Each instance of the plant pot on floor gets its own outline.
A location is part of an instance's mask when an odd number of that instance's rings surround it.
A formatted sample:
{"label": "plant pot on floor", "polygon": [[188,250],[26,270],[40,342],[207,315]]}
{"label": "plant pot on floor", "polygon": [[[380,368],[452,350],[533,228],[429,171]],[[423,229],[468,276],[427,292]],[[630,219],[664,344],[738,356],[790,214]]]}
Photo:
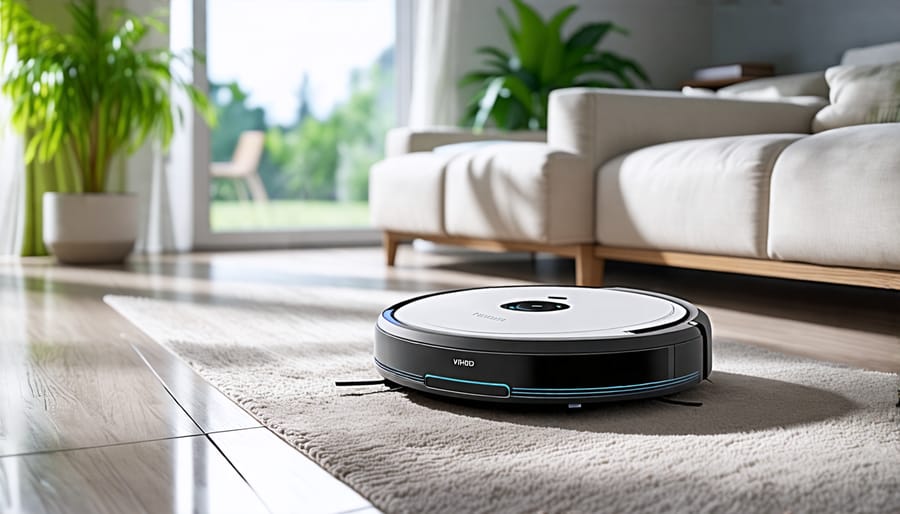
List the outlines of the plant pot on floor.
{"label": "plant pot on floor", "polygon": [[69,194],[50,192],[43,195],[43,236],[46,247],[63,264],[99,264],[122,263],[131,252],[137,239],[138,225],[138,200],[135,194]]}

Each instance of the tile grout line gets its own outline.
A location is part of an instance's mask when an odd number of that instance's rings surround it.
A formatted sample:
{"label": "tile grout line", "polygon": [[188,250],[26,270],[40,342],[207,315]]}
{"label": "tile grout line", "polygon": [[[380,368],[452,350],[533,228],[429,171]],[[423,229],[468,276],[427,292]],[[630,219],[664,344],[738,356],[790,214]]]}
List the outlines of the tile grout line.
{"label": "tile grout line", "polygon": [[254,494],[259,500],[265,509],[271,513],[275,512],[262,497],[262,495],[258,492],[237,467],[230,458],[213,439],[209,434],[204,434],[204,436],[213,446],[232,468],[237,474],[247,485]]}
{"label": "tile grout line", "polygon": [[[118,447],[164,441],[182,439],[202,436],[206,436],[205,432],[177,401],[174,397],[163,384],[168,394],[178,406],[187,416],[199,431],[198,433],[168,436],[153,438],[93,445],[75,447],[32,451],[0,455],[0,459],[15,457],[23,457],[46,454],[89,450]],[[141,359],[148,367],[158,381],[162,382],[159,376],[133,344],[132,348],[136,351]]]}
{"label": "tile grout line", "polygon": [[166,383],[141,352],[134,344],[130,344],[131,348],[138,356],[164,389],[169,396],[191,421],[203,435],[207,435],[206,430],[202,427],[179,401]]}
{"label": "tile grout line", "polygon": [[[169,395],[201,432],[203,434],[217,433],[256,428],[264,428],[264,426],[255,419],[251,414],[247,413],[257,424],[256,426],[235,428],[235,429],[216,430],[210,431],[200,425],[182,404],[163,378],[159,374],[139,349],[134,344],[130,344],[133,350],[140,358]],[[191,372],[198,376],[202,380],[207,383],[206,380],[199,376],[192,368]],[[241,406],[235,403],[235,406],[246,412]],[[217,390],[218,394],[223,394]]]}
{"label": "tile grout line", "polygon": [[188,434],[136,440],[84,446],[43,450],[6,454],[0,455],[0,459],[15,457],[20,457],[45,454],[77,451],[125,446],[172,440],[204,436],[207,434],[203,433],[196,433],[194,434]]}
{"label": "tile grout line", "polygon": [[[240,478],[248,487],[266,510],[271,513],[274,512],[268,504],[232,461],[212,438],[209,434],[236,431],[238,430],[232,430],[216,432],[207,432],[194,418],[180,402],[166,383],[149,362],[143,354],[134,344],[129,344],[141,359],[176,404],[188,417],[195,426],[201,431],[201,435],[210,443]],[[247,427],[244,429],[257,428],[261,427]]]}
{"label": "tile grout line", "polygon": [[[169,395],[186,414],[208,440],[226,460],[233,469],[250,488],[263,504],[265,508],[271,512],[273,511],[256,490],[249,482],[238,468],[212,438],[211,435],[242,431],[261,429],[265,430],[278,438],[284,444],[296,452],[296,448],[287,441],[283,439],[265,425],[261,424],[257,426],[215,431],[207,431],[202,427],[198,423],[177,399],[174,394],[162,378],[149,362],[140,350],[133,344],[129,344],[138,355],[164,388]],[[375,508],[371,501],[353,488],[349,488],[365,500],[369,505],[347,511],[343,511],[335,514],[350,514],[370,508]],[[308,459],[322,469],[321,464],[304,455],[303,457]],[[334,479],[346,485],[348,485],[335,477]],[[197,373],[193,369],[192,372]]]}
{"label": "tile grout line", "polygon": [[[167,384],[140,350],[134,343],[129,343],[133,350],[141,359],[147,367],[154,375],[167,392],[198,427],[204,433],[220,432],[218,431],[207,431],[197,423],[187,410],[181,403]],[[185,367],[191,371],[199,380],[208,385],[220,395],[239,409],[245,413],[257,424],[252,427],[241,427],[244,428],[257,428],[265,426],[248,411],[217,388],[204,378],[195,370],[185,363]],[[156,342],[151,340],[151,344],[158,345],[168,352],[175,358],[180,360],[180,358],[162,345]],[[222,431],[237,430],[235,429],[228,429]]]}
{"label": "tile grout line", "polygon": [[[166,383],[136,345],[132,343],[130,345],[157,379],[169,395],[191,420],[208,440],[217,450],[259,499],[267,510],[274,512],[262,497],[243,475],[243,474],[213,439],[211,435],[250,430],[263,429],[276,437],[293,451],[298,451],[290,443],[282,438],[268,427],[263,424],[257,426],[223,430],[211,431],[205,430],[184,407]],[[351,514],[355,512],[374,507],[371,501],[351,487],[349,488],[366,501],[368,505],[347,511],[343,511],[335,514]],[[322,469],[322,465],[306,456],[302,456]],[[333,478],[343,484],[349,486],[338,478]],[[198,374],[192,368],[193,373]],[[243,408],[236,404],[238,408]]]}
{"label": "tile grout line", "polygon": [[245,427],[238,428],[219,430],[215,430],[204,432],[204,435],[210,435],[225,434],[235,432],[247,431],[263,429],[268,431],[272,431],[265,426],[259,425],[261,426]]}

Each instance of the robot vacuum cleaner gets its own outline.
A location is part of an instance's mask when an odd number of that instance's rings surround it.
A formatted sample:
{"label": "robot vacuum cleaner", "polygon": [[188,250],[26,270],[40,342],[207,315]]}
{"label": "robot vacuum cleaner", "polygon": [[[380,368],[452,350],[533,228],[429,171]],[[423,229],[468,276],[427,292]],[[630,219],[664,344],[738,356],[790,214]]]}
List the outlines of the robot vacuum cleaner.
{"label": "robot vacuum cleaner", "polygon": [[577,404],[665,396],[695,386],[711,373],[711,325],[705,313],[684,300],[653,292],[621,288],[596,288],[565,286],[515,286],[456,290],[417,297],[389,307],[379,317],[375,330],[374,357],[377,370],[390,383],[441,396],[492,402]]}

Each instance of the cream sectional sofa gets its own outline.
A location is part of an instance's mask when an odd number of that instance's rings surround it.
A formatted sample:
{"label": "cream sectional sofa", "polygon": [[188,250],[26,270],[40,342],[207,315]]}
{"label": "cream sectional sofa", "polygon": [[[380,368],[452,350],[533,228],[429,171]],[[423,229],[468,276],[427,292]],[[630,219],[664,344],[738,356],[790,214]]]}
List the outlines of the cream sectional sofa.
{"label": "cream sectional sofa", "polygon": [[[635,261],[704,269],[900,289],[900,123],[859,124],[812,133],[814,125],[834,118],[838,103],[822,109],[823,103],[748,100],[725,96],[689,97],[679,93],[576,88],[552,92],[547,134],[515,134],[536,141],[497,141],[507,135],[485,133],[471,139],[451,130],[422,133],[399,128],[389,135],[389,156],[371,169],[370,203],[373,223],[384,232],[387,262],[393,264],[398,242],[418,238],[491,250],[545,251],[575,258],[578,284],[600,285],[604,259]],[[475,138],[483,142],[458,144]]]}

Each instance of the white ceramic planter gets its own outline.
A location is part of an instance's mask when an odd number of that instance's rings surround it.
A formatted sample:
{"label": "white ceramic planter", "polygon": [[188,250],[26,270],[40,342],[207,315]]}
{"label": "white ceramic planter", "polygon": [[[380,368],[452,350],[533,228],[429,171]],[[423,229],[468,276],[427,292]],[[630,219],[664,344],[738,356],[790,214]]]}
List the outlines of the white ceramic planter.
{"label": "white ceramic planter", "polygon": [[78,264],[92,264],[121,263],[131,252],[137,237],[138,227],[138,205],[137,196],[132,194],[68,194],[49,192],[43,195],[43,240],[48,249],[61,263]]}

